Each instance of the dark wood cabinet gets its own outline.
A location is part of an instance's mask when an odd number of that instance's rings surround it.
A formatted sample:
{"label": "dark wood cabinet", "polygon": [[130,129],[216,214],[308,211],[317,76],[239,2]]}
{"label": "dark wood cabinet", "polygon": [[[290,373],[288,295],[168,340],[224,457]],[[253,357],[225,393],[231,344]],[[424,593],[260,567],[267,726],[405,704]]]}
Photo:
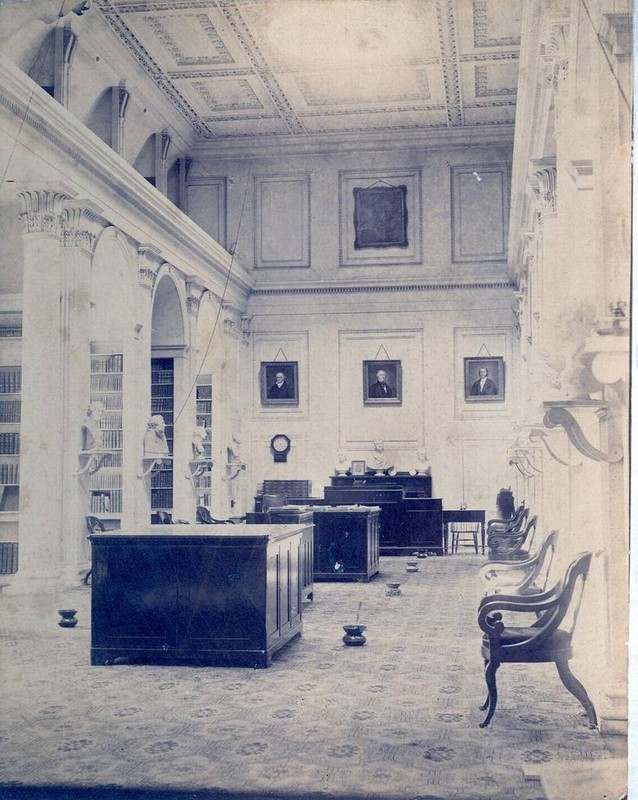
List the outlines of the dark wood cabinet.
{"label": "dark wood cabinet", "polygon": [[315,529],[314,538],[314,581],[367,581],[379,571],[380,544],[379,539],[379,508],[315,507],[314,512]]}
{"label": "dark wood cabinet", "polygon": [[187,525],[173,525],[160,529],[156,525],[136,532],[109,532],[92,534],[92,603],[91,664],[136,663],[194,664],[267,667],[273,654],[302,631],[302,542],[309,525],[264,526],[260,525],[225,526],[223,531],[201,531]]}
{"label": "dark wood cabinet", "polygon": [[432,497],[432,479],[430,475],[411,474],[407,472],[398,472],[392,475],[376,475],[370,474],[363,476],[341,475],[331,477],[331,486],[338,487],[347,487],[370,488],[379,487],[404,489],[404,497]]}

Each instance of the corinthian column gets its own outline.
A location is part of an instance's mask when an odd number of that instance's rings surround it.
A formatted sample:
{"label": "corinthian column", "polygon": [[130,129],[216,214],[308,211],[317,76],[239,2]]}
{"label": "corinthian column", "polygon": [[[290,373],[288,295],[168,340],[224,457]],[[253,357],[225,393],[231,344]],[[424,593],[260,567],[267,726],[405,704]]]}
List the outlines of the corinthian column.
{"label": "corinthian column", "polygon": [[94,214],[69,204],[70,198],[60,191],[21,191],[23,234],[23,317],[22,364],[23,384],[21,434],[21,491],[19,517],[20,569],[7,592],[16,593],[54,590],[78,563],[79,486],[73,480],[79,448],[79,430],[83,417],[81,409],[87,395],[82,386],[82,373],[88,375],[88,337],[82,319],[88,305],[88,270],[95,234],[87,227]]}

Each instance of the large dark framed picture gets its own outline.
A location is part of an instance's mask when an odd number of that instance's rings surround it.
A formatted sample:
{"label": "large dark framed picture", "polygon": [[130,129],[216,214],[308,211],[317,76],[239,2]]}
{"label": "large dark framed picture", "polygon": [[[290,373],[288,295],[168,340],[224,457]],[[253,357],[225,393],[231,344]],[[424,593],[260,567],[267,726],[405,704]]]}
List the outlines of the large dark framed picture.
{"label": "large dark framed picture", "polygon": [[353,188],[354,206],[355,249],[372,248],[408,247],[407,226],[408,221],[407,208],[407,185],[398,186],[376,186],[368,188]]}
{"label": "large dark framed picture", "polygon": [[364,405],[400,405],[402,401],[402,373],[400,360],[364,360],[363,365],[363,399]]}
{"label": "large dark framed picture", "polygon": [[465,357],[464,363],[465,402],[486,402],[505,401],[505,365],[502,357]]}
{"label": "large dark framed picture", "polygon": [[299,405],[298,380],[298,362],[294,361],[279,362],[261,362],[260,374],[261,402],[263,406],[295,406]]}

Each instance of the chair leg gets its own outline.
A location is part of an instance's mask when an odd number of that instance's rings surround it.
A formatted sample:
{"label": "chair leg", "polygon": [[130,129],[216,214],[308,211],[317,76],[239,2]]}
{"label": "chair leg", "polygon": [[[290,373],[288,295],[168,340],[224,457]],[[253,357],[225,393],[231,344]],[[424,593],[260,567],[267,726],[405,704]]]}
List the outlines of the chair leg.
{"label": "chair leg", "polygon": [[569,692],[577,698],[583,707],[587,715],[590,728],[597,728],[597,717],[596,712],[587,692],[584,687],[571,671],[567,661],[556,661],[556,666],[563,685],[567,688]]}
{"label": "chair leg", "polygon": [[485,667],[485,677],[488,690],[487,709],[487,713],[485,718],[478,727],[483,728],[487,727],[496,709],[497,701],[498,697],[496,679],[496,674],[499,664],[489,661]]}
{"label": "chair leg", "polygon": [[474,531],[473,536],[473,541],[475,552],[478,556],[479,551],[478,546],[478,535],[476,531]]}

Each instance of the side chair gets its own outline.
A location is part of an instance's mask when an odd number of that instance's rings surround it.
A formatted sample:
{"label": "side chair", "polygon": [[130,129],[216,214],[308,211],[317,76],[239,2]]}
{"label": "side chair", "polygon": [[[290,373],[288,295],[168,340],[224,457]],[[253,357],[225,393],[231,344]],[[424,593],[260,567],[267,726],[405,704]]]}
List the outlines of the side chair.
{"label": "side chair", "polygon": [[488,552],[490,560],[518,560],[527,559],[530,555],[538,522],[538,517],[534,516],[527,520],[527,509],[518,526],[510,530],[488,532]]}
{"label": "side chair", "polygon": [[[86,516],[85,521],[86,522],[87,536],[97,532],[105,532],[106,529],[102,521],[97,516]],[[92,575],[92,569],[89,569],[85,574],[83,580],[84,586],[88,585]]]}

